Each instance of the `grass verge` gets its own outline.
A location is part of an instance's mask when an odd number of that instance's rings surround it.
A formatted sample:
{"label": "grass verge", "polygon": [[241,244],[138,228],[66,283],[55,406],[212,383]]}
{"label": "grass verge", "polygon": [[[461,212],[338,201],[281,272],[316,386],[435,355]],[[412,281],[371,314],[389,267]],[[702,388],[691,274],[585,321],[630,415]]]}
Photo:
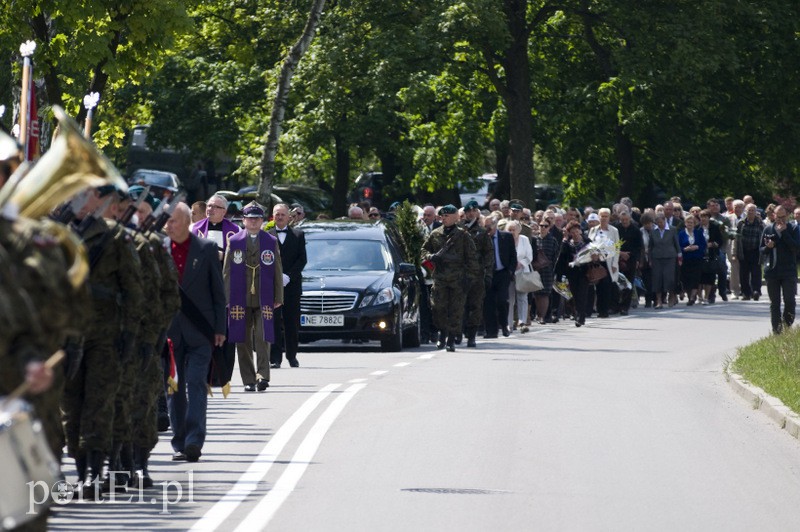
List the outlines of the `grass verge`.
{"label": "grass verge", "polygon": [[800,328],[793,328],[779,335],[773,335],[739,349],[738,356],[730,365],[732,371],[741,375],[753,384],[763,389],[769,394],[779,399],[796,413],[800,413]]}

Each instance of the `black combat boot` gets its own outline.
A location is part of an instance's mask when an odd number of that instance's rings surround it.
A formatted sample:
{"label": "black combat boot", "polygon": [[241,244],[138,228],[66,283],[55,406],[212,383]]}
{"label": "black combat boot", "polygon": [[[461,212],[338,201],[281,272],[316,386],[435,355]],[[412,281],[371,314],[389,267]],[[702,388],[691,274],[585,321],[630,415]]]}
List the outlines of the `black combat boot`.
{"label": "black combat boot", "polygon": [[154,484],[149,474],[149,452],[144,447],[136,446],[134,450],[136,473],[134,485],[137,489],[145,489],[152,488]]}
{"label": "black combat boot", "polygon": [[134,457],[134,451],[133,444],[129,442],[124,443],[120,452],[120,464],[119,471],[121,472],[118,476],[118,482],[125,482],[124,486],[134,487],[135,473],[137,469]]}
{"label": "black combat boot", "polygon": [[108,459],[108,469],[102,484],[102,488],[103,492],[108,492],[112,490],[111,477],[114,474],[114,482],[113,487],[115,492],[123,492],[127,491],[128,475],[124,473],[125,469],[122,464],[121,457],[123,447],[122,443],[114,442],[111,454]]}
{"label": "black combat boot", "polygon": [[444,332],[440,330],[439,334],[439,338],[438,341],[436,345],[437,349],[443,349],[445,346],[445,342],[446,336]]}
{"label": "black combat boot", "polygon": [[85,453],[79,452],[75,457],[75,462],[77,473],[78,478],[76,483],[74,487],[74,495],[79,496],[82,491],[86,480],[87,468],[87,458]]}
{"label": "black combat boot", "polygon": [[449,352],[455,352],[455,335],[451,334],[449,334],[447,338],[447,343],[446,350]]}
{"label": "black combat boot", "polygon": [[89,467],[90,473],[83,485],[83,498],[86,500],[93,500],[97,501],[102,500],[102,473],[105,457],[103,451],[88,451],[86,457]]}
{"label": "black combat boot", "polygon": [[468,328],[466,332],[467,336],[467,347],[477,347],[476,342],[476,329],[474,328]]}

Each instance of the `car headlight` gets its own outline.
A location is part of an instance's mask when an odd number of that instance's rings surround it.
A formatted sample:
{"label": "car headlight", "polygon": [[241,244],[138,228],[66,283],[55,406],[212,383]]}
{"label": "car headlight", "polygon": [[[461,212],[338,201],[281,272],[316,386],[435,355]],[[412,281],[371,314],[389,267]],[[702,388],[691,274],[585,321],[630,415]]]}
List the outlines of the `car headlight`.
{"label": "car headlight", "polygon": [[368,294],[364,296],[364,298],[359,306],[361,308],[371,305],[379,305],[392,302],[394,299],[394,294],[392,288],[384,288],[377,293],[373,296]]}

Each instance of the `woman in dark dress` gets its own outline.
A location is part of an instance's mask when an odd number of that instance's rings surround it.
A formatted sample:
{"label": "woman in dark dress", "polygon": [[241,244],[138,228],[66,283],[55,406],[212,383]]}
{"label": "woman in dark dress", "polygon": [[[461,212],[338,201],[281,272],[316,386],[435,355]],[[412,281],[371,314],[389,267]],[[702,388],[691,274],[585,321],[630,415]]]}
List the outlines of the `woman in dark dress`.
{"label": "woman in dark dress", "polygon": [[566,276],[575,302],[575,326],[580,328],[585,322],[589,284],[586,274],[587,264],[581,264],[570,267],[569,263],[574,261],[579,250],[590,244],[590,240],[582,231],[578,221],[570,221],[566,228],[566,238],[562,244],[557,269],[558,274]]}
{"label": "woman in dark dress", "polygon": [[718,223],[711,220],[711,214],[709,210],[703,209],[700,213],[700,224],[699,229],[702,230],[707,244],[706,254],[704,258],[703,267],[700,284],[701,284],[700,300],[702,305],[714,303],[715,284],[717,279],[718,274],[723,267],[722,263],[725,259],[720,254],[720,249],[723,245],[723,241],[722,232]]}
{"label": "woman in dark dress", "polygon": [[692,214],[685,218],[684,228],[679,231],[678,236],[679,245],[682,251],[681,278],[682,285],[688,296],[687,306],[695,305],[701,278],[702,270],[707,245],[702,229],[697,227],[697,220]]}

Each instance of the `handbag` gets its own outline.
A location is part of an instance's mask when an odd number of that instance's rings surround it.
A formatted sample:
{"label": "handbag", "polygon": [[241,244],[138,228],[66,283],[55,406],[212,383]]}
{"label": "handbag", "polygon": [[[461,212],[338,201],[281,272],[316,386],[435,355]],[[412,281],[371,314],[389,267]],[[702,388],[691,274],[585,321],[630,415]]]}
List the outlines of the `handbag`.
{"label": "handbag", "polygon": [[543,249],[539,248],[537,252],[535,260],[531,264],[532,268],[537,272],[541,271],[550,266],[551,262],[545,254]]}
{"label": "handbag", "polygon": [[515,291],[522,293],[528,293],[538,291],[544,288],[539,272],[535,271],[523,271],[515,273]]}
{"label": "handbag", "polygon": [[590,263],[586,271],[586,276],[589,284],[594,285],[598,284],[603,279],[608,276],[608,272],[606,268],[600,263]]}

